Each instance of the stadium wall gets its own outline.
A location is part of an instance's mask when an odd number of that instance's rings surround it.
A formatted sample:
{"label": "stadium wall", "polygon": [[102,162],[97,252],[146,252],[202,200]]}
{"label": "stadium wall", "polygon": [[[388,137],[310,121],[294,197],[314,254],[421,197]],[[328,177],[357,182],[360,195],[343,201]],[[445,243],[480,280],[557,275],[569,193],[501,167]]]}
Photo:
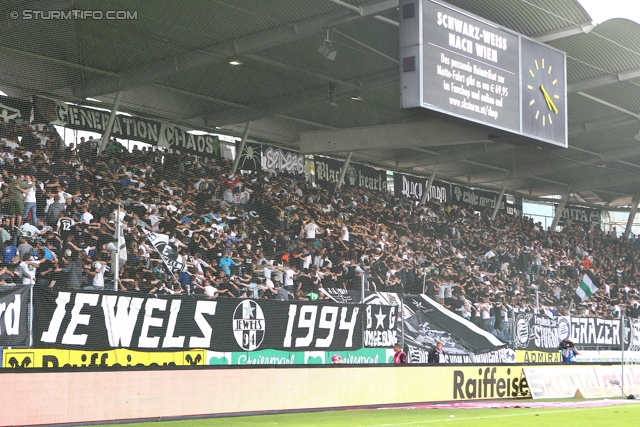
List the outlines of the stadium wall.
{"label": "stadium wall", "polygon": [[6,396],[11,396],[11,405],[6,405],[0,413],[0,425],[21,425],[94,422],[115,420],[150,419],[259,412],[267,412],[428,402],[510,398],[515,396],[528,397],[529,391],[522,367],[515,365],[483,366],[374,366],[368,367],[336,365],[320,367],[269,367],[251,368],[217,367],[172,369],[120,370],[104,370],[88,372],[67,372],[38,370],[0,371],[0,388]]}

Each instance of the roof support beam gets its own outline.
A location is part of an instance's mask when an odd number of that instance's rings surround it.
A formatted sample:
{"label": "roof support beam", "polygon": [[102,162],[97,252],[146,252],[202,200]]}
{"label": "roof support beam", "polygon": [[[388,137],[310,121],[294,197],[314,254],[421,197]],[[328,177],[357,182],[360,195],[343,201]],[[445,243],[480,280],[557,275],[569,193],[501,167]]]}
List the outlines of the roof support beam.
{"label": "roof support beam", "polygon": [[631,207],[631,211],[630,209],[628,220],[623,235],[624,239],[628,239],[630,233],[635,219],[638,208],[639,197],[640,196],[636,195],[632,198]]}
{"label": "roof support beam", "polygon": [[344,129],[329,131],[306,132],[300,135],[300,142],[301,152],[307,154],[313,154],[391,148],[407,148],[448,145],[466,143],[488,141],[488,134],[472,128],[450,123],[440,120],[430,120],[424,122],[404,124]]}
{"label": "roof support beam", "polygon": [[[572,192],[580,192],[590,190],[595,190],[604,189],[620,185],[640,182],[640,175],[622,172],[608,175],[583,179],[575,183],[572,187]],[[530,188],[532,195],[540,195],[557,194],[565,190],[557,185],[553,185],[549,186]]]}
{"label": "roof support beam", "polygon": [[623,126],[634,124],[639,122],[638,118],[633,118],[628,115],[620,115],[612,118],[589,122],[582,123],[569,126],[568,133],[569,137],[594,132],[606,130]]}
{"label": "roof support beam", "polygon": [[350,163],[353,153],[354,152],[349,152],[347,156],[344,161],[339,177],[339,179],[336,185],[335,191],[338,191],[342,186],[344,182],[344,178],[348,167]]}
{"label": "roof support beam", "polygon": [[418,150],[434,157],[430,158],[423,156],[413,156],[396,159],[396,166],[407,168],[425,166],[429,166],[437,164],[443,164],[458,161],[469,158],[473,158],[489,154],[512,150],[516,147],[508,144],[491,141],[481,144],[477,144],[471,147],[455,147],[450,149],[446,149],[438,151],[432,151],[419,148],[412,148],[412,150]]}
{"label": "roof support beam", "polygon": [[495,201],[495,204],[494,209],[491,216],[491,220],[494,221],[501,204],[506,188],[507,182],[507,181],[505,178],[501,190]]}
{"label": "roof support beam", "polygon": [[234,161],[232,165],[232,173],[235,174],[237,170],[238,165],[246,144],[246,140],[248,136],[252,123],[251,121],[247,122],[240,142],[237,148]]}
{"label": "roof support beam", "polygon": [[567,93],[575,93],[616,83],[640,77],[640,68],[629,70],[616,74],[608,74],[606,75],[584,80],[572,82],[567,85]]}
{"label": "roof support beam", "polygon": [[[341,0],[328,0],[341,6],[354,11],[358,13],[362,16],[366,13],[370,14],[372,10],[383,8],[383,9],[377,11],[384,11],[386,6],[380,6],[377,4],[366,6],[359,7],[343,1]],[[374,18],[386,23],[396,26],[399,26],[399,23],[383,16],[378,15],[374,15]],[[393,1],[384,3],[395,3],[393,7],[397,7],[399,4],[399,0],[395,0]]]}
{"label": "roof support beam", "polygon": [[590,32],[595,26],[590,22],[587,23],[577,24],[567,27],[543,33],[533,36],[538,42],[546,43],[575,35],[582,34],[586,34]]}
{"label": "roof support beam", "polygon": [[596,97],[585,93],[583,92],[578,92],[578,94],[584,97],[592,100],[606,106],[611,108],[622,112],[637,119],[640,119],[640,115],[631,111],[625,109],[616,105]]}
{"label": "roof support beam", "polygon": [[434,181],[437,172],[438,166],[436,164],[429,179],[424,193],[421,200],[420,205],[424,205],[428,200],[428,197]]}
{"label": "roof support beam", "polygon": [[[525,165],[513,167],[509,169],[509,177],[513,179],[542,175],[549,173],[570,170],[580,168],[585,166],[591,166],[596,167],[601,166],[603,162],[616,161],[631,157],[640,156],[640,146],[608,151],[604,153],[593,153],[587,154],[571,159],[560,157],[552,157],[546,161]],[[498,181],[504,177],[499,173],[489,171],[470,175],[470,182],[474,183],[491,182]]]}
{"label": "roof support beam", "polygon": [[304,38],[322,31],[327,27],[335,26],[362,18],[398,6],[398,0],[389,0],[370,6],[363,6],[359,15],[350,10],[344,9],[271,29],[224,42],[202,49],[195,50],[174,56],[154,61],[123,71],[120,80],[109,78],[98,78],[87,81],[85,91],[88,96],[92,97],[121,90],[145,85],[149,83],[193,68],[210,64],[239,55],[243,55],[253,53]]}
{"label": "roof support beam", "polygon": [[552,232],[556,231],[557,226],[563,211],[570,195],[570,191],[571,183],[563,194],[559,204],[556,209],[553,221],[550,229]]}

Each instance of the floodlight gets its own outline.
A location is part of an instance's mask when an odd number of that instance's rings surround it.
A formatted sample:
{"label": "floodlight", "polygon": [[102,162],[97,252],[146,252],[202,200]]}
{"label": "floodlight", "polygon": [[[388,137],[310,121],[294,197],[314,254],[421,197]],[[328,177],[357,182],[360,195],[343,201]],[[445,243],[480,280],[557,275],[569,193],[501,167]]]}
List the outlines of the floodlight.
{"label": "floodlight", "polygon": [[332,44],[333,32],[333,28],[328,28],[326,37],[321,46],[319,47],[318,52],[324,56],[327,59],[332,61],[336,59],[337,51],[333,49]]}

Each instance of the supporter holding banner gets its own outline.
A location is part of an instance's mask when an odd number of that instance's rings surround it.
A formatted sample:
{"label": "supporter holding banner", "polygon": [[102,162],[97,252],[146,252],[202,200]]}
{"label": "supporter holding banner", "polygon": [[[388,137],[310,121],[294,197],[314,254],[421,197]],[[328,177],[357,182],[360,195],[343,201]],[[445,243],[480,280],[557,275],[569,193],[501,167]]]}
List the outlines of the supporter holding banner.
{"label": "supporter holding banner", "polygon": [[28,310],[31,288],[28,286],[19,286],[15,287],[3,286],[0,289],[0,347],[15,346],[25,346],[29,345]]}
{"label": "supporter holding banner", "polygon": [[262,169],[266,171],[273,171],[277,170],[290,173],[299,174],[304,173],[304,155],[300,153],[272,146],[263,146],[262,155]]}
{"label": "supporter holding banner", "polygon": [[516,318],[516,335],[514,345],[516,350],[523,350],[557,352],[558,348],[558,323],[556,318],[530,313],[519,313]]}
{"label": "supporter holding banner", "polygon": [[169,244],[169,236],[165,234],[156,233],[143,229],[143,230],[154,249],[156,249],[164,263],[171,273],[177,273],[186,269],[186,262],[183,256],[176,252]]}
{"label": "supporter holding banner", "polygon": [[35,348],[59,348],[79,350],[106,350],[121,348],[144,351],[172,351],[199,348],[223,352],[252,351],[260,349],[269,349],[297,351],[316,350],[353,350],[362,348],[362,306],[326,303],[322,304],[229,298],[215,300],[199,297],[141,294],[126,294],[107,291],[101,292],[60,291],[36,287],[34,302],[34,342]]}
{"label": "supporter holding banner", "polygon": [[[394,172],[394,194],[397,198],[403,196],[415,201],[421,201],[428,184],[429,178],[425,178]],[[450,201],[450,184],[440,181],[434,180],[427,201],[436,198],[441,204],[448,204]]]}
{"label": "supporter holding banner", "polygon": [[576,303],[580,303],[585,301],[598,291],[601,286],[599,280],[595,277],[591,271],[587,269],[585,272],[573,298]]}
{"label": "supporter holding banner", "polygon": [[[355,187],[359,187],[377,191],[387,191],[387,182],[386,171],[380,171],[366,166],[350,163],[345,174],[344,181],[344,185]],[[316,182],[323,182],[330,183],[335,186],[338,182],[342,168],[343,162],[320,156],[314,156],[315,166],[315,178]]]}

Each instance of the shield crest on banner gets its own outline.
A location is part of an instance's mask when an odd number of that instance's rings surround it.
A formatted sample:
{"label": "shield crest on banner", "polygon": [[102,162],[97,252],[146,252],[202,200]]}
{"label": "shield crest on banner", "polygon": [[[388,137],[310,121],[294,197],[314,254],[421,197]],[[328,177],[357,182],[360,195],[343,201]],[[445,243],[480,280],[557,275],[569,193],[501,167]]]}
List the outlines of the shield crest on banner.
{"label": "shield crest on banner", "polygon": [[241,348],[247,351],[252,351],[258,349],[264,339],[265,331],[265,320],[263,312],[260,306],[254,300],[245,300],[236,307],[233,317],[233,331],[236,341]]}

